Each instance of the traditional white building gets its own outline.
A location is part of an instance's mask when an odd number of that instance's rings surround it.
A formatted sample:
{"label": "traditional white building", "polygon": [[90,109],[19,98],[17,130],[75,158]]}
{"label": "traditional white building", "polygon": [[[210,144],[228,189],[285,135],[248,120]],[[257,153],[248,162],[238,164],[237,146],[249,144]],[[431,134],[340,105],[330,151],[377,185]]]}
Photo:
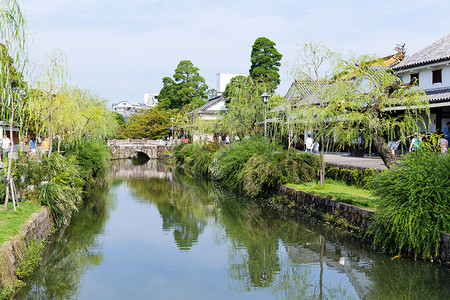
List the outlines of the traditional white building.
{"label": "traditional white building", "polygon": [[113,104],[112,105],[112,110],[124,116],[125,119],[128,123],[128,119],[135,113],[140,109],[144,109],[147,108],[145,104],[127,101],[121,101],[121,102]]}
{"label": "traditional white building", "polygon": [[413,79],[417,79],[419,84],[418,88],[424,90],[428,97],[430,110],[430,125],[426,128],[422,128],[422,131],[428,133],[437,131],[442,132],[443,129],[450,120],[450,33],[444,37],[405,59],[397,64],[393,66],[393,70],[399,75],[404,82],[409,82]]}

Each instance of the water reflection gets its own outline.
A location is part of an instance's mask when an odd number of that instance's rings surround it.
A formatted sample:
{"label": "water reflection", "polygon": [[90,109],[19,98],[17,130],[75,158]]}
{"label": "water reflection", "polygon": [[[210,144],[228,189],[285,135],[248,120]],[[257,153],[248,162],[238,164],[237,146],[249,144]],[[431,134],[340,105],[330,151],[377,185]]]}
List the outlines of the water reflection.
{"label": "water reflection", "polygon": [[[132,256],[142,248],[144,252],[150,252],[158,262],[157,267],[140,258],[134,268],[141,264],[150,266],[132,276],[152,283],[161,281],[161,275],[172,270],[170,261],[177,261],[179,265],[167,276],[172,280],[157,290],[165,291],[162,295],[155,291],[154,297],[169,298],[167,291],[176,291],[174,279],[185,274],[192,274],[191,265],[185,263],[197,250],[215,258],[212,264],[206,257],[197,261],[193,268],[204,271],[199,278],[183,277],[179,293],[174,294],[174,298],[207,298],[208,292],[222,291],[214,298],[308,299],[441,299],[450,297],[449,271],[436,265],[404,259],[390,260],[387,256],[372,253],[367,245],[343,232],[331,229],[310,219],[285,220],[259,203],[239,196],[208,182],[191,178],[176,172],[171,165],[152,160],[143,165],[137,165],[130,161],[125,160],[114,163],[111,170],[112,189],[126,191],[117,198],[107,198],[103,195],[97,196],[82,209],[50,252],[43,266],[31,281],[25,298],[41,298],[58,299],[77,298],[81,293],[83,279],[87,270],[96,268],[105,263],[105,254],[108,248],[102,245],[106,223],[119,222],[109,218],[110,212],[115,210],[116,203],[127,203],[124,197],[139,205],[139,210],[152,210],[160,220],[159,227],[146,230],[160,230],[171,239],[177,253],[169,252],[166,245],[159,245],[155,248],[147,248],[153,241],[146,242],[141,230],[137,235],[137,241],[143,240],[142,244],[132,244],[133,253],[124,252],[124,256]],[[134,285],[126,287],[131,298],[148,298],[141,295],[132,295],[133,291],[139,289],[132,279]],[[195,297],[188,292],[197,283],[202,289]],[[119,212],[122,216],[134,208],[125,207]],[[208,260],[212,265],[201,268]],[[120,274],[113,264],[110,269]],[[226,269],[225,280],[220,276]],[[158,247],[166,249],[158,253]],[[154,214],[145,213],[146,218]],[[117,292],[115,298],[121,298]]]}
{"label": "water reflection", "polygon": [[75,214],[71,222],[71,226],[62,228],[53,238],[48,249],[44,255],[44,259],[40,267],[28,281],[26,287],[18,299],[64,299],[75,298],[79,293],[81,286],[82,278],[86,270],[93,267],[101,264],[103,260],[102,247],[97,236],[102,232],[105,222],[108,218],[110,209],[112,207],[107,199],[107,189],[91,191],[86,195],[84,203],[81,208],[79,213]]}

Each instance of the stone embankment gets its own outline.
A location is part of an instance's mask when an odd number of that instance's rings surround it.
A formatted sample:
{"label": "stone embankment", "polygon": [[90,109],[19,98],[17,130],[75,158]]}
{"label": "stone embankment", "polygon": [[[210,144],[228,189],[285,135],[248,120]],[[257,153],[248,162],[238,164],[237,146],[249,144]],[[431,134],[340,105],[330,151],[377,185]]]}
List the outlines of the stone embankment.
{"label": "stone embankment", "polygon": [[21,228],[20,233],[11,240],[3,243],[3,245],[0,249],[0,288],[5,288],[14,286],[18,278],[17,277],[16,272],[19,264],[24,262],[24,257],[29,244],[33,241],[41,242],[49,236],[55,226],[49,209],[45,207],[40,211],[33,214],[27,224],[26,224]]}
{"label": "stone embankment", "polygon": [[[290,187],[282,186],[278,192],[279,200],[281,205],[300,212],[317,216],[327,213],[334,217],[340,218],[344,218],[351,228],[359,228],[364,232],[370,226],[374,211],[341,202],[331,199],[296,190]],[[355,159],[350,157],[336,154],[328,154],[324,157],[327,162],[327,168],[335,168],[353,170],[363,173],[371,169],[377,171],[381,171],[385,169],[380,163],[380,159],[374,158],[359,158]],[[441,243],[439,251],[439,256],[435,259],[450,267],[450,233],[441,233]]]}
{"label": "stone embankment", "polygon": [[283,204],[290,206],[303,213],[312,214],[317,216],[326,213],[330,214],[333,216],[344,218],[352,227],[356,227],[365,230],[370,226],[372,217],[374,213],[374,211],[348,204],[324,197],[311,194],[291,188],[283,185],[278,192],[278,196],[281,196],[282,201],[288,201]]}

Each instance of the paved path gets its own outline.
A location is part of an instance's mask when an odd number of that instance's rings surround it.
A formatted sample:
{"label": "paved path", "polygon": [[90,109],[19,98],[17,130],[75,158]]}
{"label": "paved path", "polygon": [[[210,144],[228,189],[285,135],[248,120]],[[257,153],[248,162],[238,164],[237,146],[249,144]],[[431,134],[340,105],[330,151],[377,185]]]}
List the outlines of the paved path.
{"label": "paved path", "polygon": [[377,156],[367,157],[352,157],[347,153],[324,153],[325,162],[331,163],[339,165],[354,166],[354,167],[371,168],[382,170],[386,169],[386,168],[381,158]]}

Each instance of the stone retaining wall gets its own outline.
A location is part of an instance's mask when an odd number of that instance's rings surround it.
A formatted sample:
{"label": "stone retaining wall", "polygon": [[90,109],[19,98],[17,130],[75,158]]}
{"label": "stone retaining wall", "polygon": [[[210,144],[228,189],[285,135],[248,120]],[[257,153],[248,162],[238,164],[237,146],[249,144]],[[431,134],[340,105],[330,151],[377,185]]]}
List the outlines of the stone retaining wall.
{"label": "stone retaining wall", "polygon": [[[321,213],[328,213],[346,219],[351,226],[359,228],[364,231],[370,226],[374,211],[341,202],[327,198],[300,191],[286,186],[281,186],[278,192],[278,196],[281,196],[282,205],[288,206],[298,211],[308,214],[312,214],[317,216]],[[441,243],[439,251],[439,256],[435,259],[450,267],[450,233],[441,233]],[[292,202],[296,205],[292,206]]]}
{"label": "stone retaining wall", "polygon": [[305,213],[311,213],[315,214],[322,213],[327,213],[341,217],[347,220],[350,225],[365,230],[370,226],[372,215],[373,217],[374,212],[370,210],[356,206],[344,203],[331,199],[319,196],[296,190],[286,186],[282,186],[277,194],[285,200],[289,202],[294,201],[295,205],[295,208]]}
{"label": "stone retaining wall", "polygon": [[441,236],[441,243],[439,251],[439,255],[438,260],[444,264],[450,267],[450,233],[442,233]]}
{"label": "stone retaining wall", "polygon": [[3,243],[3,245],[0,249],[0,288],[3,288],[7,286],[14,286],[17,280],[16,271],[21,261],[29,243],[34,240],[41,241],[48,237],[54,227],[54,223],[51,215],[49,209],[45,207],[40,211],[33,214],[27,224],[26,224],[21,228],[20,233],[11,240]]}

